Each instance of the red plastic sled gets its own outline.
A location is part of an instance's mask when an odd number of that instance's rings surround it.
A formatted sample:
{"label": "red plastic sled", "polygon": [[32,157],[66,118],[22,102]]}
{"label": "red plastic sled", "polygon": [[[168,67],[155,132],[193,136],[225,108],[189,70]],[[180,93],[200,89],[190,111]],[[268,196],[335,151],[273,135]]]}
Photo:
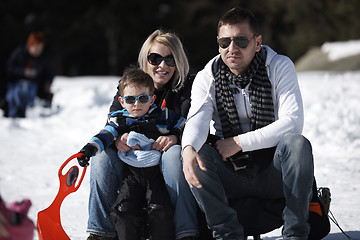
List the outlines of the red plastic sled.
{"label": "red plastic sled", "polygon": [[68,163],[75,158],[80,157],[84,154],[78,153],[73,155],[65,161],[59,169],[58,174],[60,182],[60,186],[57,195],[51,205],[47,208],[43,210],[38,213],[37,224],[37,229],[39,240],[71,240],[63,229],[61,223],[60,212],[60,208],[63,201],[66,196],[73,192],[77,191],[85,175],[86,167],[83,168],[82,174],[76,186],[76,181],[78,177],[79,173],[79,166],[72,166],[64,176],[62,173],[63,170]]}

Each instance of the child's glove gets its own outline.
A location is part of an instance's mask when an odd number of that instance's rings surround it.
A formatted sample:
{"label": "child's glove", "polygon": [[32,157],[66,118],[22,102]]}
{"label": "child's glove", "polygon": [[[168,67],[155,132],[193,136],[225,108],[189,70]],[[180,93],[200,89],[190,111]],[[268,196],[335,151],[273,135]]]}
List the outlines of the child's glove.
{"label": "child's glove", "polygon": [[92,156],[94,156],[97,150],[98,149],[94,146],[90,144],[86,144],[80,151],[79,153],[83,153],[85,155],[81,155],[83,156],[77,158],[78,162],[80,166],[85,167],[89,165],[89,161]]}

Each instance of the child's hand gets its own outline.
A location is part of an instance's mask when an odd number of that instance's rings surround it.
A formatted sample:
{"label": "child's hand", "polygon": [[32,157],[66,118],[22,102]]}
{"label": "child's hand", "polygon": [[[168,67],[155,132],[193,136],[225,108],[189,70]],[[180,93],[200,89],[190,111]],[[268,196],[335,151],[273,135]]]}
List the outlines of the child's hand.
{"label": "child's hand", "polygon": [[89,166],[89,162],[90,158],[89,159],[86,155],[82,155],[82,156],[77,158],[78,162],[81,167],[85,167]]}
{"label": "child's hand", "polygon": [[115,140],[115,144],[117,149],[122,152],[127,152],[131,149],[127,144],[128,133],[124,133],[121,137],[119,137]]}
{"label": "child's hand", "polygon": [[89,165],[89,161],[91,157],[95,155],[97,151],[97,148],[94,146],[90,144],[87,144],[79,151],[85,155],[81,155],[83,156],[77,158],[78,162],[80,166],[85,167]]}
{"label": "child's hand", "polygon": [[141,150],[141,147],[137,144],[133,146],[131,146],[132,149],[137,150]]}

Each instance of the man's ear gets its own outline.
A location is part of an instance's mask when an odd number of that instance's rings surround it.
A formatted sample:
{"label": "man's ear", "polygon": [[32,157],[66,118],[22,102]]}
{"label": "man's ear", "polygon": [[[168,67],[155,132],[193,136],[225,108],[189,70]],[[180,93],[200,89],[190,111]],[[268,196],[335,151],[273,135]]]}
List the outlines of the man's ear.
{"label": "man's ear", "polygon": [[151,106],[155,101],[156,97],[156,95],[152,95],[151,100],[150,98],[150,102]]}
{"label": "man's ear", "polygon": [[262,39],[262,35],[260,35],[256,37],[256,52],[259,52],[261,49]]}

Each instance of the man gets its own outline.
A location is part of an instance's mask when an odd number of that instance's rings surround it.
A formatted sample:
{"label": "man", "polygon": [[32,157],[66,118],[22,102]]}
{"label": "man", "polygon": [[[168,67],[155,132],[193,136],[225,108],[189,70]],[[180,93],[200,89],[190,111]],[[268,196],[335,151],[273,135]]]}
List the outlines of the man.
{"label": "man", "polygon": [[[200,207],[206,215],[207,223],[216,239],[244,239],[244,229],[238,218],[248,209],[234,209],[228,203],[235,200],[249,197],[268,200],[285,198],[286,204],[282,214],[284,223],[283,232],[284,239],[307,239],[310,227],[307,221],[309,213],[309,202],[312,196],[313,174],[313,161],[311,145],[301,134],[303,126],[303,105],[294,65],[290,59],[275,52],[267,46],[262,46],[262,37],[259,31],[259,25],[254,15],[246,9],[234,8],[224,14],[219,21],[217,38],[220,55],[214,57],[196,77],[193,84],[191,98],[191,106],[182,139],[183,172]],[[214,121],[215,134],[220,140],[207,142],[210,120]]]}

